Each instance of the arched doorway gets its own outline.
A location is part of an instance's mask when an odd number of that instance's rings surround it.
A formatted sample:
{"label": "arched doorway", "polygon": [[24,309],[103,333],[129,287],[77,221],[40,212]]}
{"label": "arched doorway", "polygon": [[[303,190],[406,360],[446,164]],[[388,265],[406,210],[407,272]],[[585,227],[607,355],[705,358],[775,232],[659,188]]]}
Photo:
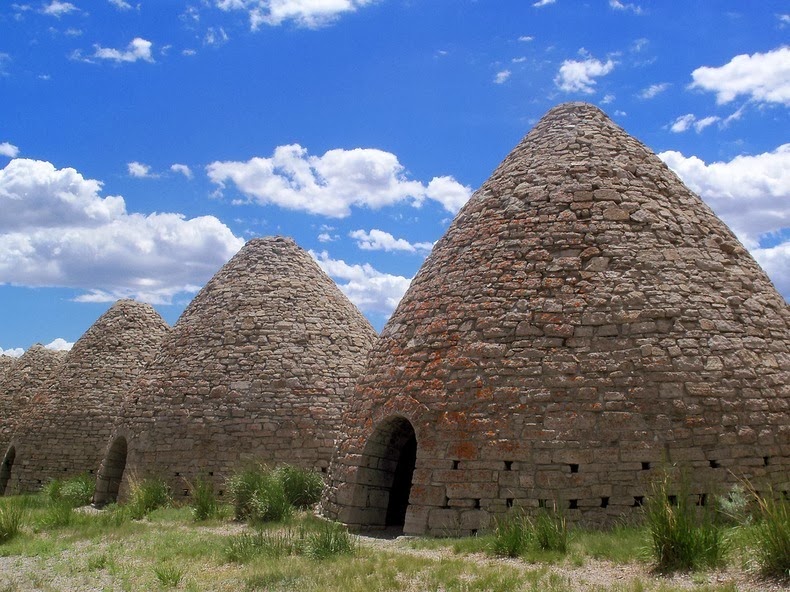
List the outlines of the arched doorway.
{"label": "arched doorway", "polygon": [[0,466],[0,495],[4,495],[9,482],[10,481],[11,473],[16,454],[14,446],[11,446],[7,452]]}
{"label": "arched doorway", "polygon": [[408,508],[413,474],[416,463],[417,441],[413,426],[405,417],[396,416],[384,420],[376,429],[366,444],[360,463],[358,474],[358,481],[363,493],[362,499],[365,509],[366,523],[363,527],[380,528],[384,527],[403,528]]}
{"label": "arched doorway", "polygon": [[125,437],[121,436],[114,440],[100,468],[93,498],[94,504],[101,506],[109,503],[113,503],[117,501],[118,495],[126,464],[127,456],[127,442]]}

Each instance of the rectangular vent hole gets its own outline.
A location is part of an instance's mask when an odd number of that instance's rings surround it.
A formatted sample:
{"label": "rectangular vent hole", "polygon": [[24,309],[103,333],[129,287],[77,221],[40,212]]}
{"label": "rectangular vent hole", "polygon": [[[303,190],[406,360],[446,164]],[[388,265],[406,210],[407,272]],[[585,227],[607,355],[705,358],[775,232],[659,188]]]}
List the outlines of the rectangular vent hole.
{"label": "rectangular vent hole", "polygon": [[678,504],[678,499],[676,495],[667,495],[667,500],[671,506],[677,506]]}
{"label": "rectangular vent hole", "polygon": [[547,508],[548,506],[548,500],[546,499],[538,499],[538,507],[541,508]]}
{"label": "rectangular vent hole", "polygon": [[602,508],[607,508],[609,504],[609,497],[601,497],[601,501],[600,506]]}
{"label": "rectangular vent hole", "polygon": [[572,473],[578,473],[579,471],[579,464],[571,463],[572,464],[569,464],[571,474]]}
{"label": "rectangular vent hole", "polygon": [[504,470],[507,471],[511,471],[512,469],[513,461],[504,461]]}
{"label": "rectangular vent hole", "polygon": [[634,500],[633,507],[639,507],[643,506],[644,502],[644,496],[634,496]]}
{"label": "rectangular vent hole", "polygon": [[578,499],[570,499],[569,502],[569,509],[578,509]]}
{"label": "rectangular vent hole", "polygon": [[458,460],[453,460],[452,469],[453,470],[458,470],[460,461]]}
{"label": "rectangular vent hole", "polygon": [[702,494],[698,494],[696,505],[701,507],[705,507],[707,503],[707,494],[705,493],[700,493]]}
{"label": "rectangular vent hole", "polygon": [[650,462],[648,461],[643,461],[642,463],[641,461],[641,466],[642,470],[650,470]]}
{"label": "rectangular vent hole", "polygon": [[763,465],[768,467],[770,458],[769,456],[764,456],[763,459]]}
{"label": "rectangular vent hole", "polygon": [[514,498],[507,498],[506,501],[506,507],[508,508],[513,508]]}
{"label": "rectangular vent hole", "polygon": [[481,501],[478,497],[478,499],[474,499],[474,506],[473,504],[474,509],[480,509],[481,505]]}
{"label": "rectangular vent hole", "polygon": [[719,468],[720,466],[719,462],[715,460],[710,460],[709,462],[709,466],[712,468]]}

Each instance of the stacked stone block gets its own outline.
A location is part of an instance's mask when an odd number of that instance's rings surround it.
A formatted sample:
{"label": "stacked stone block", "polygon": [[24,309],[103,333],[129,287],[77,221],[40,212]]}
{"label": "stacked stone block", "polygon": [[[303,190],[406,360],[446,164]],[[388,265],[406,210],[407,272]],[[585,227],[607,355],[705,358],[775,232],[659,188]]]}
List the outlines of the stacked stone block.
{"label": "stacked stone block", "polygon": [[123,495],[128,475],[159,476],[167,480],[176,496],[189,495],[190,485],[200,476],[213,482],[218,493],[223,493],[225,479],[245,462],[284,463],[325,470],[335,449],[335,439],[344,416],[354,411],[347,406],[350,394],[376,336],[370,324],[309,255],[288,238],[273,237],[251,240],[208,282],[180,317],[142,381],[126,400],[123,417],[108,448],[108,453],[123,438],[129,453],[124,465],[124,484],[117,484],[118,462],[108,458],[102,466],[95,500],[102,503]]}
{"label": "stacked stone block", "polygon": [[69,352],[54,381],[38,391],[25,413],[20,418],[13,441],[16,449],[14,470],[19,491],[35,491],[49,480],[67,478],[84,473],[95,474],[99,468],[107,442],[120,413],[121,403],[147,363],[152,359],[169,327],[150,305],[128,300],[119,300],[88,329]]}
{"label": "stacked stone block", "polygon": [[14,492],[18,490],[18,479],[14,468],[16,457],[16,451],[11,442],[20,420],[28,411],[29,404],[37,404],[34,394],[41,391],[59,373],[67,353],[50,350],[39,344],[30,347],[20,358],[13,361],[0,380],[0,452],[4,455],[0,469],[0,495],[7,492]]}
{"label": "stacked stone block", "polygon": [[383,331],[355,391],[354,413],[331,469],[331,484],[323,503],[324,514],[357,527],[382,526],[399,446],[387,433],[393,422],[409,421],[417,437],[416,465],[404,529],[409,534],[469,534],[489,525],[492,517],[514,510],[560,506],[570,519],[599,525],[637,515],[657,470],[674,463],[688,470],[695,499],[701,504],[742,477],[780,492],[790,490],[790,315],[786,302],[728,228],[654,154],[591,105],[566,103],[551,110],[510,154],[460,212],[431,253]]}

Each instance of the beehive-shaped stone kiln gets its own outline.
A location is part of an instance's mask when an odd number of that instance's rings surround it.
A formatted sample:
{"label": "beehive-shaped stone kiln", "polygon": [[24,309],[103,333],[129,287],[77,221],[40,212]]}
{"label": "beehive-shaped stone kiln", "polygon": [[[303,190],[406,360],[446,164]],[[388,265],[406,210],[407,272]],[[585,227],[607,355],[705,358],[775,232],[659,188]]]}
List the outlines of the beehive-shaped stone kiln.
{"label": "beehive-shaped stone kiln", "polygon": [[699,505],[740,475],[786,490],[790,488],[789,345],[789,307],[728,228],[653,153],[592,106],[576,103],[553,108],[506,158],[460,212],[434,248],[383,331],[356,390],[348,432],[330,471],[331,485],[323,503],[324,514],[361,528],[403,524],[405,533],[467,534],[488,526],[492,517],[513,509],[560,505],[570,519],[602,524],[632,514],[649,492],[649,480],[665,462],[687,467]]}
{"label": "beehive-shaped stone kiln", "polygon": [[0,381],[2,381],[7,373],[13,365],[15,358],[7,355],[0,355]]}
{"label": "beehive-shaped stone kiln", "polygon": [[309,255],[288,238],[273,237],[250,240],[203,288],[180,317],[142,381],[126,403],[125,416],[109,446],[97,484],[95,500],[99,504],[123,495],[123,475],[158,476],[167,480],[176,496],[187,495],[191,484],[200,476],[212,481],[221,493],[226,476],[247,460],[325,469],[335,448],[335,440],[350,394],[376,336],[370,324]]}
{"label": "beehive-shaped stone kiln", "polygon": [[3,455],[3,459],[0,465],[0,494],[17,491],[16,474],[14,470],[17,449],[10,443],[19,422],[26,412],[31,398],[56,376],[63,364],[67,353],[47,349],[38,343],[30,348],[7,368],[4,376],[0,380],[0,450]]}
{"label": "beehive-shaped stone kiln", "polygon": [[98,319],[73,346],[55,380],[35,394],[18,424],[12,441],[16,449],[15,476],[19,491],[35,491],[51,479],[72,477],[79,474],[97,472],[108,440],[119,415],[122,402],[142,370],[155,354],[162,339],[168,330],[168,325],[150,305],[128,300],[119,300]]}

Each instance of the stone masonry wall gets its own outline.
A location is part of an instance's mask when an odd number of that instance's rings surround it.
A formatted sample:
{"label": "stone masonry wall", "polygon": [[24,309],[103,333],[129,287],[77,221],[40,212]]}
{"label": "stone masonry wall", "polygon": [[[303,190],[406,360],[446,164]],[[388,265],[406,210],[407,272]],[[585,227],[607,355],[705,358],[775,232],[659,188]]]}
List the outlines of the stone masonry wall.
{"label": "stone masonry wall", "polygon": [[[120,447],[110,455],[112,442],[107,442],[108,457],[96,492],[100,500],[111,499],[115,493],[107,494],[121,466],[125,474],[164,476],[177,496],[188,495],[191,483],[200,475],[212,480],[221,494],[226,476],[245,462],[287,463],[325,470],[333,453],[341,420],[348,412],[348,398],[376,336],[369,323],[308,254],[288,238],[253,239],[207,283],[182,315],[143,379],[125,402],[124,416],[114,434]],[[123,437],[129,449],[125,467],[119,462],[123,441]]]}
{"label": "stone masonry wall", "polygon": [[119,415],[121,403],[145,366],[153,357],[169,327],[150,305],[128,300],[119,300],[89,328],[73,346],[55,380],[46,388],[38,390],[20,421],[14,439],[16,450],[14,469],[17,487],[22,491],[34,491],[53,478],[67,478],[83,473],[96,474],[106,445]]}
{"label": "stone masonry wall", "polygon": [[59,352],[47,349],[40,344],[36,344],[27,350],[21,357],[14,360],[12,364],[8,367],[4,376],[0,377],[0,454],[5,454],[7,450],[20,419],[26,411],[27,406],[33,394],[43,387],[61,368],[66,356],[66,352]]}
{"label": "stone masonry wall", "polygon": [[322,504],[324,513],[354,526],[382,526],[398,452],[386,436],[394,422],[410,421],[417,436],[417,457],[404,531],[409,534],[468,534],[491,525],[491,518],[519,508],[560,505],[571,520],[599,524],[636,516],[658,468],[674,463],[687,469],[696,501],[701,504],[742,476],[786,492],[790,487],[790,315],[787,304],[727,227],[653,154],[591,105],[565,104],[552,109],[519,144],[464,207],[426,261],[382,333],[355,392],[354,413],[330,471],[331,485]]}

